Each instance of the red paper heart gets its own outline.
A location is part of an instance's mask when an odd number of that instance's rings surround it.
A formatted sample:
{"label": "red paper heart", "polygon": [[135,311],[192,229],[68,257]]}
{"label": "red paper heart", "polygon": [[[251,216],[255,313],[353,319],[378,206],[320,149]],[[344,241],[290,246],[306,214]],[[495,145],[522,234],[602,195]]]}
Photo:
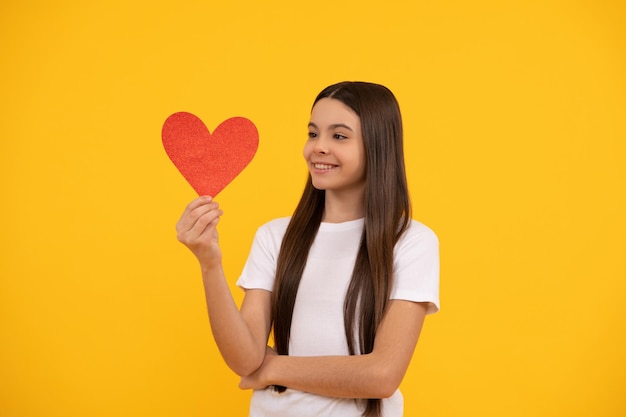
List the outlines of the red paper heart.
{"label": "red paper heart", "polygon": [[183,176],[199,195],[209,195],[214,197],[230,183],[249,163],[253,158],[258,147],[258,132],[254,124],[248,119],[241,117],[235,117],[228,119],[219,125],[212,135],[200,118],[190,113],[184,112],[179,112],[173,114],[166,119],[162,129],[162,140],[166,153]]}

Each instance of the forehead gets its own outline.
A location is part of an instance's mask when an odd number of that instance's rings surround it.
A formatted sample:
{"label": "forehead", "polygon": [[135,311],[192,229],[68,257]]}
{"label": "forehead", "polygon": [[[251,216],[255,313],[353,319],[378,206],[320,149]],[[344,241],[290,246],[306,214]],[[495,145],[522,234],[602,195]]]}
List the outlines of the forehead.
{"label": "forehead", "polygon": [[323,125],[329,125],[343,123],[355,128],[360,127],[360,119],[356,113],[342,102],[336,99],[328,98],[323,98],[316,103],[313,108],[311,114],[311,122],[315,124],[319,127]]}

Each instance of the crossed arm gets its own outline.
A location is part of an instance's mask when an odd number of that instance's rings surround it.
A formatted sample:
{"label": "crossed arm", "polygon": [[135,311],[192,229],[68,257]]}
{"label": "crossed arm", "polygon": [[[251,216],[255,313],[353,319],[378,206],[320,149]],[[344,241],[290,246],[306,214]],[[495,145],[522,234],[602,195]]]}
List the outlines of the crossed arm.
{"label": "crossed arm", "polygon": [[426,312],[426,304],[400,300],[390,300],[385,316],[378,329],[373,351],[369,354],[350,356],[302,357],[277,355],[266,347],[271,326],[270,317],[271,293],[264,290],[248,290],[239,310],[231,294],[223,271],[216,227],[222,213],[217,204],[207,197],[200,197],[192,202],[186,209],[177,226],[179,240],[190,248],[199,261],[201,266],[207,304],[213,336],[226,363],[233,371],[242,377],[240,385],[241,389],[262,389],[273,384],[325,396],[351,398],[383,398],[391,396],[399,385],[407,369],[420,334]]}
{"label": "crossed arm", "polygon": [[377,333],[373,351],[369,354],[350,356],[305,357],[279,356],[268,351],[260,368],[252,374],[242,377],[240,385],[241,389],[262,389],[270,385],[279,385],[324,396],[351,398],[387,398],[395,392],[403,378],[413,354],[426,313],[426,306],[420,303],[392,299]]}

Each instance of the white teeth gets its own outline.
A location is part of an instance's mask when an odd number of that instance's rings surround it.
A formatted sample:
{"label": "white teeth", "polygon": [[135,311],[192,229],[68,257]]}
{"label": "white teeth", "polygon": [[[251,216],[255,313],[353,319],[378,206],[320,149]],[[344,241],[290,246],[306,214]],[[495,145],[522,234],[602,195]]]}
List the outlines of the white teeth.
{"label": "white teeth", "polygon": [[318,164],[313,164],[314,168],[317,169],[323,170],[327,170],[331,169],[335,167],[334,165],[321,164],[317,163]]}

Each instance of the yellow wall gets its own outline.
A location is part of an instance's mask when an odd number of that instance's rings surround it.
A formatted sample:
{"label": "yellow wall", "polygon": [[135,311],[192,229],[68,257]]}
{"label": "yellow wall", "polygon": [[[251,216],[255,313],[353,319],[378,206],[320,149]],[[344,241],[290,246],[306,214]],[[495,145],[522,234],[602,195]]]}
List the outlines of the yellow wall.
{"label": "yellow wall", "polygon": [[625,416],[626,282],[626,9],[622,1],[319,1],[315,2],[197,1],[164,2],[39,2],[4,1],[0,9],[0,174],[1,178],[0,351],[0,416],[246,416],[248,393],[237,390],[237,381],[221,361],[210,334],[197,267],[193,257],[175,240],[174,223],[194,193],[163,152],[159,131],[166,116],[177,111],[193,111],[212,129],[228,117],[243,116],[255,121],[260,133],[260,148],[252,164],[218,197],[226,213],[220,226],[227,274],[234,284],[257,226],[271,218],[290,214],[303,185],[306,170],[300,157],[311,100],[323,86],[343,79],[376,81],[388,85],[397,95],[404,111],[409,179],[416,217],[432,227],[440,236],[442,259],[442,313],[429,318],[404,384],[407,416]]}

